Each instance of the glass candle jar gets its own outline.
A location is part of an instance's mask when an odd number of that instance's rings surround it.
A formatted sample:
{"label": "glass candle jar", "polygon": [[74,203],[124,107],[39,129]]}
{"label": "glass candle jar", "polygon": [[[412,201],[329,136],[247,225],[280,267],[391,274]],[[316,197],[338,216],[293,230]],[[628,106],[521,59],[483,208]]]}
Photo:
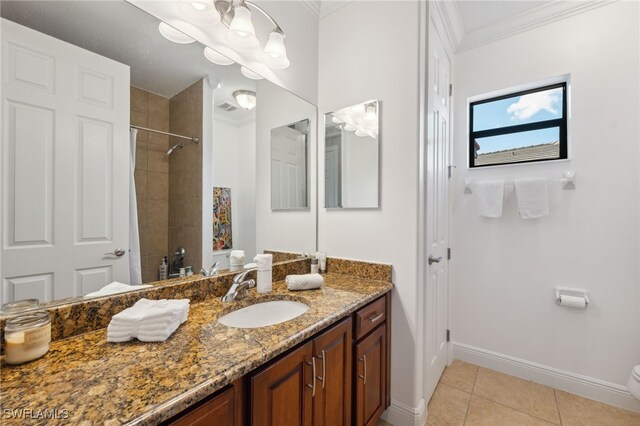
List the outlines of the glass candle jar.
{"label": "glass candle jar", "polygon": [[4,331],[5,349],[5,361],[9,364],[20,364],[34,360],[43,356],[48,352],[51,340],[51,325],[50,314],[45,311],[36,311],[21,315],[11,319],[7,320]]}

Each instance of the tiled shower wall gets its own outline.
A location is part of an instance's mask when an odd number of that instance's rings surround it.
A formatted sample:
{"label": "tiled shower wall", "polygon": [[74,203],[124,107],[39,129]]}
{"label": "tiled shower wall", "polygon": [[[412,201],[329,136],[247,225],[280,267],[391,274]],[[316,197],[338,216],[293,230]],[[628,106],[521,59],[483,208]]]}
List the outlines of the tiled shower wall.
{"label": "tiled shower wall", "polygon": [[[191,266],[194,273],[199,273],[202,262],[202,161],[203,156],[202,143],[194,144],[188,141],[171,138],[172,145],[180,142],[184,142],[184,148],[175,151],[169,158],[171,172],[169,179],[169,246],[172,252],[180,245],[186,249],[185,266]],[[202,142],[203,114],[203,83],[201,79],[170,99],[170,128],[172,133],[199,138]]]}
{"label": "tiled shower wall", "polygon": [[[135,177],[140,234],[141,261],[143,282],[158,281],[158,270],[162,257],[167,255],[169,248],[168,230],[169,226],[169,160],[166,154],[170,140],[168,136],[139,130],[137,138]],[[131,124],[163,131],[169,131],[170,117],[170,103],[169,99],[131,86],[131,103],[130,108]]]}

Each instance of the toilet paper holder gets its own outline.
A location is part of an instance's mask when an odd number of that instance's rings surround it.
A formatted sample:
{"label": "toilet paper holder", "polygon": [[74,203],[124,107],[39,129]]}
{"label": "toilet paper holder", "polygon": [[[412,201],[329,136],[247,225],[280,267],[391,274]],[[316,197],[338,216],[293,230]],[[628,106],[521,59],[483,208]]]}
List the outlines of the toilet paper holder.
{"label": "toilet paper holder", "polygon": [[591,303],[590,299],[589,294],[587,290],[578,288],[560,287],[556,287],[555,290],[556,300],[556,304],[563,306],[561,303],[561,298],[564,294],[564,296],[568,296],[582,298],[585,300],[585,308]]}

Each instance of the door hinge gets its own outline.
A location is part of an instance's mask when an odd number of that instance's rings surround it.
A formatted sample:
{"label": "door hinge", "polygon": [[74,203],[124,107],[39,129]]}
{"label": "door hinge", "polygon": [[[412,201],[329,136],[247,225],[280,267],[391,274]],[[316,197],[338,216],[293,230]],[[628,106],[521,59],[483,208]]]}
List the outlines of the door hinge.
{"label": "door hinge", "polygon": [[447,251],[447,260],[451,260],[451,248],[448,248]]}
{"label": "door hinge", "polygon": [[450,342],[450,334],[451,334],[449,329],[447,329],[446,332],[446,341],[449,342]]}
{"label": "door hinge", "polygon": [[449,165],[448,168],[448,178],[450,179],[452,176],[452,170],[458,166],[453,165]]}
{"label": "door hinge", "polygon": [[453,85],[451,84],[449,84],[449,96],[451,97],[453,93]]}

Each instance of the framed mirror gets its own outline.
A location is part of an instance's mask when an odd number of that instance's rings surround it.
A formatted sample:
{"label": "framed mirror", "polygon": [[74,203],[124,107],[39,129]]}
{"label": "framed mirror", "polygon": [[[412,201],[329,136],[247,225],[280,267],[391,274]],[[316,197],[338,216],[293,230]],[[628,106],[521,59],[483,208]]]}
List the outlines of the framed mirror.
{"label": "framed mirror", "polygon": [[344,209],[355,208],[379,208],[379,100],[372,100],[325,114],[325,207],[329,209],[338,208]]}
{"label": "framed mirror", "polygon": [[271,204],[272,210],[293,210],[308,209],[309,205],[308,193],[309,187],[308,165],[309,161],[308,146],[310,123],[308,118],[294,123],[276,128],[271,130]]}
{"label": "framed mirror", "polygon": [[[271,130],[290,122],[303,135],[305,155],[316,150],[317,107],[241,66],[128,2],[2,1],[2,80],[2,141],[2,203],[0,212],[5,231],[2,235],[0,304],[33,297],[45,303],[84,297],[111,283],[163,285],[162,279],[178,276],[182,267],[196,274],[217,262],[221,271],[230,267],[231,250],[243,250],[245,264],[264,251],[310,252],[316,249],[315,158],[304,163],[304,194],[299,195],[307,207],[294,221],[272,216],[269,142]],[[166,276],[161,275],[166,257]]]}

